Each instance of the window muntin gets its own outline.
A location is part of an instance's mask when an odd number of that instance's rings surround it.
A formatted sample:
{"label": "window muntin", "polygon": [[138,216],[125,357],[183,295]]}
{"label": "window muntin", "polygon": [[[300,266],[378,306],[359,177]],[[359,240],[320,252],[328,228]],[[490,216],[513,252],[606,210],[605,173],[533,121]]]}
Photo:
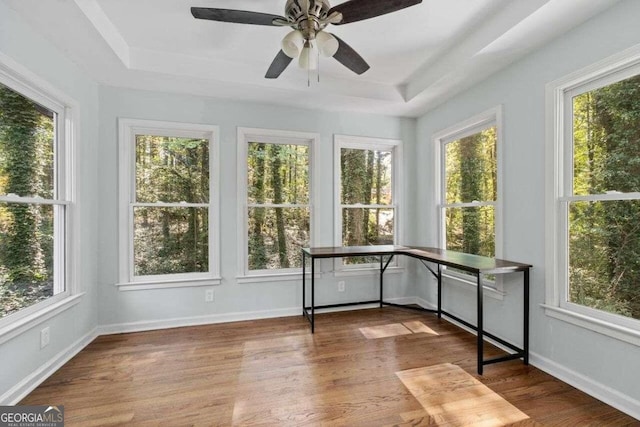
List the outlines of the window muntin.
{"label": "window muntin", "polygon": [[[339,203],[339,211],[336,216],[336,246],[392,245],[397,243],[398,237],[397,218],[398,188],[397,165],[399,161],[400,141],[361,137],[336,136],[336,153],[340,179],[336,189]],[[337,268],[350,265],[356,269],[379,264],[379,257],[349,257],[337,260]]]}
{"label": "window muntin", "polygon": [[245,271],[250,274],[275,272],[301,268],[300,248],[311,245],[311,190],[310,185],[311,141],[306,139],[300,139],[293,141],[286,137],[280,139],[263,137],[257,135],[246,137],[246,164],[247,200],[245,216],[247,225],[246,244],[246,260]]}
{"label": "window muntin", "polygon": [[44,304],[50,304],[69,294],[66,273],[65,249],[67,245],[66,225],[67,211],[65,167],[64,132],[65,107],[51,102],[39,103],[0,82],[0,318],[4,320],[28,314]]}
{"label": "window muntin", "polygon": [[621,322],[620,316],[636,320],[640,319],[640,234],[638,224],[640,213],[640,95],[640,68],[635,66],[635,73],[629,77],[629,70],[611,74],[565,92],[565,112],[568,116],[564,137],[566,153],[560,202],[563,221],[561,225],[566,231],[560,244],[568,254],[567,262],[562,268],[566,273],[561,283],[560,306],[617,323]]}
{"label": "window muntin", "polygon": [[447,249],[491,257],[495,257],[495,208],[497,200],[497,130],[495,124],[490,124],[480,130],[474,130],[471,134],[453,139],[443,140],[442,160],[443,180],[441,213],[444,219],[443,223],[442,246]]}
{"label": "window muntin", "polygon": [[218,283],[219,261],[217,215],[218,190],[214,175],[217,171],[217,127],[204,125],[127,119],[120,119],[120,172],[121,209],[120,218],[121,242],[120,250],[121,272],[119,285],[124,289],[134,289],[142,284],[161,287],[175,282],[211,284]]}

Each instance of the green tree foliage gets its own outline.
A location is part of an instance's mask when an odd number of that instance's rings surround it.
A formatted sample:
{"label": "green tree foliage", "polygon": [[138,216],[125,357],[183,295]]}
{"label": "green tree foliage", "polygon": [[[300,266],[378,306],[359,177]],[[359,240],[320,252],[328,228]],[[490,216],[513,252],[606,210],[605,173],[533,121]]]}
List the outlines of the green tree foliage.
{"label": "green tree foliage", "polygon": [[[341,148],[341,204],[346,206],[342,209],[342,230],[343,246],[359,246],[393,244],[394,240],[394,209],[382,207],[366,207],[373,205],[392,205],[392,155],[391,151],[357,149],[353,148]],[[345,263],[355,264],[377,262],[376,259],[364,257],[352,257],[344,260]]]}
{"label": "green tree foliage", "polygon": [[[0,315],[5,315],[33,304],[52,295],[53,259],[53,210],[51,206],[29,203],[4,203],[0,208]],[[0,194],[11,194],[23,197],[42,197],[51,199],[53,195],[53,166],[54,114],[25,97],[0,84]]]}
{"label": "green tree foliage", "polygon": [[[447,204],[496,201],[497,193],[496,129],[493,127],[472,135],[450,142],[446,146],[445,182],[446,188],[445,200]],[[495,230],[494,207],[489,205],[466,207],[447,207],[446,212],[446,237],[447,249],[491,257],[495,255]]]}
{"label": "green tree foliage", "polygon": [[[570,264],[570,290],[569,300],[586,306],[640,319],[640,220],[640,200],[608,200],[604,201],[579,201],[570,203],[570,228],[569,232]],[[575,97],[573,104],[574,167],[573,190],[575,195],[631,193],[640,191],[640,75]]]}
{"label": "green tree foliage", "polygon": [[[204,272],[208,271],[209,248],[208,243],[208,207],[193,206],[175,207],[145,205],[134,207],[134,263],[136,275],[150,275]],[[144,135],[136,135],[136,202],[147,204],[160,203],[209,203],[209,141],[205,139],[197,139]]]}
{"label": "green tree foliage", "polygon": [[300,248],[309,244],[310,223],[309,198],[309,147],[305,145],[262,143],[248,143],[247,169],[248,173],[248,264],[249,270],[275,269],[301,267]]}

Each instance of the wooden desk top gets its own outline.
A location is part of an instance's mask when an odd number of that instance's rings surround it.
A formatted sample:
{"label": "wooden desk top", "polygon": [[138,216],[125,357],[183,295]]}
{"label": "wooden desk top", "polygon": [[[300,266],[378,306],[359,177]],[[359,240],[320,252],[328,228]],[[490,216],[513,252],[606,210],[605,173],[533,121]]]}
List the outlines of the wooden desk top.
{"label": "wooden desk top", "polygon": [[460,269],[474,273],[491,274],[501,274],[528,270],[533,265],[458,252],[438,248],[422,247],[412,247],[392,245],[380,245],[378,246],[325,247],[303,248],[304,253],[314,258],[331,258],[355,256],[398,255],[405,255],[422,260]]}

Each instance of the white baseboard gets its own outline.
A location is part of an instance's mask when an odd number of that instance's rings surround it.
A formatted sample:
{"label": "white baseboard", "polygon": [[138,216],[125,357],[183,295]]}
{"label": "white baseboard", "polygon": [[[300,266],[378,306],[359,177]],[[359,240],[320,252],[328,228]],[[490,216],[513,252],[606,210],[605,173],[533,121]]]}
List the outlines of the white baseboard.
{"label": "white baseboard", "polygon": [[[98,327],[99,335],[148,331],[153,330],[221,323],[253,320],[282,317],[288,317],[301,315],[302,311],[301,307],[292,307],[292,308],[258,311],[229,313],[156,320],[104,325]],[[325,309],[316,309],[316,313],[324,313],[344,311],[349,311],[357,309],[367,309],[380,307],[377,303],[358,306],[337,307]],[[413,297],[404,297],[384,299],[386,301],[401,304],[418,304],[417,299]]]}
{"label": "white baseboard", "polygon": [[94,329],[70,345],[38,368],[32,373],[6,392],[0,398],[0,404],[5,405],[15,405],[60,368],[89,344],[99,335],[96,327]]}
{"label": "white baseboard", "polygon": [[618,391],[587,377],[536,353],[530,352],[530,363],[537,368],[568,384],[617,409],[639,420],[640,420],[640,401],[634,399]]}
{"label": "white baseboard", "polygon": [[188,317],[156,320],[132,322],[127,323],[113,324],[99,326],[99,334],[102,335],[145,331],[211,324],[253,320],[282,317],[288,317],[302,314],[301,308],[287,308],[281,309],[246,312],[239,312]]}

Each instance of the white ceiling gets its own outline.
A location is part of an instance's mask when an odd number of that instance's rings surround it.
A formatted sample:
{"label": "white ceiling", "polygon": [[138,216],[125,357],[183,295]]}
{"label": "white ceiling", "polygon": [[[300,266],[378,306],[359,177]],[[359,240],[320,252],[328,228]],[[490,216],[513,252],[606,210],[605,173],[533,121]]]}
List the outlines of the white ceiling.
{"label": "white ceiling", "polygon": [[264,79],[264,74],[280,48],[280,41],[289,30],[285,28],[223,23],[193,19],[189,10],[193,6],[246,10],[283,15],[285,0],[1,0],[6,2],[99,82],[106,85],[184,93],[331,110],[346,110],[416,117],[421,114],[614,4],[618,0],[425,0],[419,5],[391,14],[364,21],[328,28],[359,52],[372,68],[359,77],[331,58],[321,58],[319,82],[312,76],[311,87],[307,87],[307,72],[298,68],[294,61],[277,80]]}

